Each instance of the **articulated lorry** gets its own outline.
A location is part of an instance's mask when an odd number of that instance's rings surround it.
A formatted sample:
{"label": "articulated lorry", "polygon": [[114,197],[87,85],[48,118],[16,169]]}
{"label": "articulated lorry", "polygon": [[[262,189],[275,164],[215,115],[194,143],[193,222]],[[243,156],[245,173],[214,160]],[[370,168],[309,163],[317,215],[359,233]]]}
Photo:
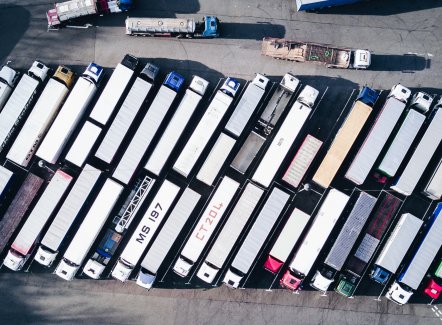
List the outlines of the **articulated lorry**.
{"label": "articulated lorry", "polygon": [[423,194],[433,200],[440,200],[442,196],[442,159],[441,159],[436,169],[432,175],[430,179],[423,192]]}
{"label": "articulated lorry", "polygon": [[6,65],[0,69],[0,110],[2,109],[10,95],[16,83],[17,77],[18,79],[18,74],[15,70],[10,67]]}
{"label": "articulated lorry", "polygon": [[355,3],[365,1],[367,0],[296,0],[296,4],[298,12],[299,11],[311,11],[319,9],[337,6]]}
{"label": "articulated lorry", "polygon": [[219,19],[214,16],[204,16],[201,22],[191,18],[156,18],[134,17],[128,17],[125,22],[126,30],[126,35],[157,36],[165,37],[194,38],[215,38],[219,36]]}
{"label": "articulated lorry", "polygon": [[355,50],[347,48],[342,48],[324,44],[320,44],[296,41],[268,37],[264,37],[260,54],[278,59],[300,62],[309,62],[322,64],[329,68],[337,68],[346,69],[350,68],[355,69],[367,69],[371,63],[371,55],[370,51],[361,49]]}

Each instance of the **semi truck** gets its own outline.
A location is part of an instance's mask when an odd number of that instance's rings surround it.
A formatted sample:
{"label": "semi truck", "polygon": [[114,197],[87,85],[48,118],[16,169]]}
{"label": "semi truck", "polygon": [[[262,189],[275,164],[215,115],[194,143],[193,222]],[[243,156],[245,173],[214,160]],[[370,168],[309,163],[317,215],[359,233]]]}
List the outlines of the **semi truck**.
{"label": "semi truck", "polygon": [[22,120],[32,106],[37,93],[42,84],[45,82],[49,69],[49,68],[39,61],[34,61],[31,67],[26,74],[23,75],[4,107],[0,112],[0,151],[2,151],[15,133]]}
{"label": "semi truck", "polygon": [[80,226],[68,247],[56,269],[55,274],[64,280],[71,281],[79,269],[92,245],[102,228],[118,199],[124,187],[110,179],[107,179],[98,194]]}
{"label": "semi truck", "polygon": [[303,239],[301,244],[290,263],[289,268],[280,280],[280,285],[284,288],[295,291],[299,289],[303,281],[310,271],[313,265],[324,245],[326,241],[348,202],[349,196],[335,189],[331,189],[326,196],[306,235]]}
{"label": "semi truck", "polygon": [[216,276],[226,262],[229,255],[244,229],[256,208],[265,191],[252,183],[248,183],[232,211],[215,242],[198,271],[197,276],[202,280],[209,284],[213,282]]}
{"label": "semi truck", "polygon": [[185,278],[189,273],[191,269],[198,259],[213,234],[215,229],[225,214],[236,192],[239,187],[239,183],[228,177],[224,177],[220,182],[219,185],[201,214],[200,213],[199,221],[193,229],[191,235],[186,239],[186,243],[173,267],[173,271],[178,275]]}
{"label": "semi truck", "polygon": [[371,279],[383,285],[387,284],[392,274],[396,272],[400,265],[405,255],[409,249],[419,230],[423,222],[423,221],[409,213],[405,213],[401,217],[388,239],[382,250],[374,263],[374,266],[370,274]]}
{"label": "semi truck", "polygon": [[53,176],[50,182],[38,200],[36,204],[11,246],[3,263],[5,266],[14,271],[20,271],[32,253],[34,247],[44,227],[57,207],[65,192],[73,179],[73,177],[59,169]]}
{"label": "semi truck", "polygon": [[2,166],[0,166],[0,198],[2,198],[3,194],[6,190],[9,185],[11,180],[13,177],[13,172]]}
{"label": "semi truck", "polygon": [[402,201],[396,197],[390,194],[385,194],[366,228],[364,236],[361,242],[355,251],[346,262],[344,266],[344,271],[340,274],[338,283],[335,289],[335,291],[347,297],[352,297],[370,262],[381,242],[383,236],[389,227],[401,205]]}
{"label": "semi truck", "polygon": [[52,265],[56,258],[65,238],[67,238],[68,233],[76,218],[79,218],[80,212],[87,201],[91,198],[91,194],[102,172],[99,170],[89,165],[86,165],[74,184],[42,239],[35,255],[34,260],[47,268]]}
{"label": "semi truck", "polygon": [[355,3],[365,1],[367,0],[296,0],[296,4],[298,12],[299,11],[311,11],[324,8],[337,6]]}
{"label": "semi truck", "polygon": [[243,243],[235,256],[222,281],[226,285],[231,288],[238,288],[243,278],[247,275],[265,242],[287,203],[291,195],[276,187],[274,187],[262,208],[246,237]]}
{"label": "semi truck", "polygon": [[7,65],[4,65],[0,70],[0,110],[2,109],[10,95],[15,85],[16,81],[18,77],[18,73],[13,69]]}
{"label": "semi truck", "polygon": [[189,188],[186,188],[165,223],[146,255],[141,263],[141,268],[137,278],[136,283],[143,288],[150,289],[154,283],[159,269],[174,243],[200,200],[201,195]]}
{"label": "semi truck", "polygon": [[138,180],[126,199],[123,205],[116,216],[114,218],[111,225],[102,237],[93,255],[86,263],[83,269],[84,273],[91,278],[95,279],[99,279],[115,253],[135,216],[148,195],[154,184],[155,180],[147,176],[144,176]]}
{"label": "semi truck", "polygon": [[129,183],[142,158],[149,147],[154,137],[163,121],[165,116],[171,107],[184,82],[184,78],[176,72],[170,72],[166,77],[163,83],[140,124],[136,132],[124,153],[113,174],[113,178],[117,179],[125,184]]}
{"label": "semi truck", "polygon": [[58,28],[72,20],[81,17],[92,15],[112,13],[117,13],[130,10],[133,4],[133,0],[71,0],[54,4],[54,8],[47,11],[46,15],[48,24],[48,28]]}
{"label": "semi truck", "polygon": [[123,282],[129,279],[130,275],[139,261],[145,250],[162,223],[163,220],[172,206],[181,188],[166,179],[161,186],[153,199],[130,239],[126,245],[117,262],[112,272],[112,277]]}
{"label": "semi truck", "polygon": [[151,63],[147,63],[139,75],[136,79],[117,114],[106,133],[95,154],[96,157],[107,163],[111,163],[123,140],[134,120],[141,108],[152,88],[159,72],[159,68]]}
{"label": "semi truck", "polygon": [[183,38],[214,38],[219,37],[219,19],[214,16],[204,16],[201,22],[191,18],[157,18],[135,17],[128,17],[125,22],[126,30],[126,35],[145,36],[176,37]]}
{"label": "semi truck", "polygon": [[387,176],[392,177],[395,175],[412,144],[416,136],[425,120],[425,115],[422,114],[413,109],[410,109],[405,118],[400,128],[389,147],[383,159],[378,168],[378,170]]}
{"label": "semi truck", "polygon": [[173,169],[184,177],[188,177],[198,159],[210,140],[219,124],[230,106],[238,90],[240,83],[234,79],[229,77],[224,82],[220,89],[216,93],[198,124],[195,128],[192,134],[174,164]]}
{"label": "semi truck", "polygon": [[423,192],[423,194],[433,200],[440,200],[442,196],[442,159],[441,159],[437,167],[431,177]]}
{"label": "semi truck", "polygon": [[290,110],[272,141],[265,154],[253,175],[252,180],[260,184],[265,187],[268,187],[275,176],[290,148],[300,133],[302,128],[310,115],[319,92],[312,87],[307,85],[301,92],[297,99]]}
{"label": "semi truck", "polygon": [[324,188],[328,188],[332,182],[335,176],[348,154],[355,141],[365,124],[371,113],[379,95],[379,93],[367,87],[363,87],[356,100],[352,108],[335,137],[326,155],[322,161],[312,180],[317,184]]}
{"label": "semi truck", "polygon": [[49,163],[55,164],[70,137],[77,126],[85,111],[96,92],[103,71],[103,67],[91,62],[77,81],[47,133],[36,153],[37,156]]}
{"label": "semi truck", "polygon": [[440,127],[442,124],[442,109],[437,109],[434,113],[433,117],[425,132],[402,173],[395,181],[395,182],[390,188],[403,195],[407,196],[411,195],[437,149],[442,139],[442,132],[440,132]]}
{"label": "semi truck", "polygon": [[249,134],[238,153],[235,157],[231,164],[231,167],[243,174],[247,171],[250,165],[263,145],[265,141],[270,135],[273,129],[290,101],[293,94],[299,84],[299,80],[291,73],[287,73],[283,77],[263,111],[258,121],[254,127],[252,132]]}
{"label": "semi truck", "polygon": [[193,76],[191,83],[172,118],[166,128],[164,132],[150,157],[145,165],[145,169],[158,176],[169,159],[170,156],[177,143],[207,90],[209,82],[204,79],[197,76]]}
{"label": "semi truck", "polygon": [[369,133],[364,141],[346,173],[344,177],[358,185],[361,185],[365,180],[383,148],[400,117],[406,105],[411,93],[409,89],[397,83],[391,90],[383,107],[378,115],[376,120]]}
{"label": "semi truck", "polygon": [[53,76],[48,82],[35,105],[8,153],[6,158],[21,166],[27,167],[31,159],[38,148],[40,143],[58,112],[73,83],[74,73],[68,68],[63,66],[59,66]]}
{"label": "semi truck", "polygon": [[329,45],[275,38],[265,37],[262,43],[261,54],[272,58],[298,62],[307,62],[318,63],[324,65],[328,68],[353,69],[368,69],[371,63],[371,54],[369,50],[357,49],[357,50]]}
{"label": "semi truck", "polygon": [[19,224],[20,224],[40,190],[40,189],[44,183],[43,179],[29,172],[5,213],[0,220],[0,253],[4,250]]}
{"label": "semi truck", "polygon": [[426,274],[431,264],[441,247],[442,243],[442,217],[440,217],[442,209],[442,203],[438,203],[432,215],[426,224],[425,235],[411,259],[405,266],[397,278],[386,293],[386,297],[390,300],[400,305],[406,304],[409,300],[413,293],[419,286],[422,280]]}
{"label": "semi truck", "polygon": [[102,130],[102,128],[88,121],[86,121],[73,143],[65,157],[65,160],[79,167],[82,167],[89,156],[94,145]]}
{"label": "semi truck", "polygon": [[360,192],[359,196],[352,209],[347,219],[332,246],[322,266],[316,270],[315,274],[312,279],[310,286],[320,291],[326,292],[331,284],[332,284],[338,272],[340,272],[351,251],[371,212],[374,207],[377,200],[376,198],[364,192]]}

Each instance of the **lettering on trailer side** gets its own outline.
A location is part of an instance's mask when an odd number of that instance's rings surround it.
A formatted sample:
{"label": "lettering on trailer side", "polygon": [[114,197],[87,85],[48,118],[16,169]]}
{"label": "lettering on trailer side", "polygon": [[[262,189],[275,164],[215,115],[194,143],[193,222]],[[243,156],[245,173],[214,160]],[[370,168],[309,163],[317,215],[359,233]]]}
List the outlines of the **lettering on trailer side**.
{"label": "lettering on trailer side", "polygon": [[208,215],[209,216],[205,218],[205,223],[201,225],[199,230],[196,234],[195,237],[202,241],[203,241],[205,237],[205,233],[209,230],[205,228],[205,225],[211,226],[213,222],[217,216],[219,211],[223,206],[224,205],[220,202],[218,206],[214,205],[212,207],[209,211]]}
{"label": "lettering on trailer side", "polygon": [[[161,215],[160,212],[162,212],[162,208],[160,204],[161,203],[156,203],[155,207],[153,211],[151,211],[148,221],[150,220],[151,222],[155,223],[159,216]],[[138,234],[138,238],[135,240],[138,242],[141,244],[142,244],[147,235],[150,231],[151,227],[147,225],[143,225],[143,226],[140,233]]]}

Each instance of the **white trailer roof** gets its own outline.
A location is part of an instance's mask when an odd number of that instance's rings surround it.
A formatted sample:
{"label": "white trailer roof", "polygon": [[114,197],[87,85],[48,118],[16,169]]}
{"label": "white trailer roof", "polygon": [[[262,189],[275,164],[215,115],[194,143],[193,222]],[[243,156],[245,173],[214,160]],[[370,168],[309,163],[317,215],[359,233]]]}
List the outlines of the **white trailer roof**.
{"label": "white trailer roof", "polygon": [[176,18],[132,18],[128,17],[126,20],[126,30],[134,32],[143,32],[166,33],[176,32],[187,33],[193,33],[195,30],[195,23],[194,19]]}
{"label": "white trailer roof", "polygon": [[290,196],[290,195],[277,188],[274,188],[268,198],[240,248],[233,261],[231,266],[244,273],[244,274],[248,272],[260,250],[287,202]]}
{"label": "white trailer roof", "polygon": [[309,272],[325,243],[333,228],[344,209],[350,197],[335,189],[331,189],[324,200],[309,230],[300,247],[296,253],[289,267],[306,276]]}
{"label": "white trailer roof", "polygon": [[248,183],[237,203],[233,209],[218,237],[211,249],[205,260],[219,268],[221,268],[226,260],[230,252],[235,244],[256,207],[264,192],[265,191],[252,183]]}
{"label": "white trailer roof", "polygon": [[56,3],[55,6],[60,21],[64,21],[75,18],[91,14],[96,14],[97,12],[96,5],[96,1],[92,0],[71,0],[64,2],[60,3]]}
{"label": "white trailer roof", "polygon": [[76,128],[84,112],[94,95],[97,89],[95,84],[84,78],[80,77],[69,95],[59,113],[42,142],[36,154],[38,156],[44,160],[53,164],[55,164],[75,128]]}
{"label": "white trailer roof", "polygon": [[194,262],[198,259],[202,251],[212,235],[217,225],[224,215],[240,184],[228,177],[224,177],[201,215],[197,224],[194,228],[181,253],[184,256]]}
{"label": "white trailer roof", "polygon": [[82,167],[89,155],[91,150],[95,143],[102,129],[88,121],[86,122],[75,140],[65,158],[68,161],[76,165],[77,166]]}
{"label": "white trailer roof", "polygon": [[54,251],[57,251],[65,236],[80,211],[102,172],[99,170],[89,165],[86,165],[70,191],[67,197],[58,212],[53,221],[42,240],[41,244]]}
{"label": "white trailer roof", "polygon": [[389,238],[377,259],[375,264],[384,268],[392,273],[396,272],[419,230],[423,222],[423,221],[409,213],[407,213],[402,215],[399,221],[396,225]]}
{"label": "white trailer roof", "polygon": [[65,253],[64,258],[78,265],[80,265],[92,245],[119,197],[123,189],[123,186],[108,178],[101,189],[83,221],[70,244]]}
{"label": "white trailer roof", "polygon": [[162,136],[145,166],[146,169],[158,176],[162,170],[175,146],[193,114],[201,99],[202,96],[189,89],[187,89],[185,94],[172,118]]}
{"label": "white trailer roof", "polygon": [[137,130],[129,145],[114,172],[113,177],[126,184],[129,182],[151,142],[164,118],[171,106],[176,96],[176,92],[162,85],[150,107]]}
{"label": "white trailer roof", "polygon": [[13,175],[13,172],[2,166],[0,166],[0,197],[7,186],[9,182]]}
{"label": "white trailer roof", "polygon": [[54,175],[50,182],[36,204],[11,246],[15,250],[26,256],[29,252],[43,228],[49,219],[72,180],[74,178],[59,169]]}
{"label": "white trailer roof", "polygon": [[390,176],[394,176],[413,142],[418,132],[425,120],[425,116],[415,110],[411,109],[408,113],[399,130],[389,148],[378,168],[380,170]]}
{"label": "white trailer roof", "polygon": [[68,92],[68,88],[63,84],[54,79],[50,79],[34,107],[20,132],[16,138],[10,150],[7,155],[8,159],[20,165],[25,166],[28,164],[38,146],[38,144],[43,137],[57,112],[61,104]]}
{"label": "white trailer roof", "polygon": [[39,84],[39,81],[27,75],[23,75],[23,76],[1,112],[0,113],[0,148],[8,139],[18,119],[20,119],[23,112],[27,107],[27,105]]}
{"label": "white trailer roof", "polygon": [[111,163],[125,136],[140,108],[152,87],[151,83],[138,77],[135,81],[123,103],[115,118],[109,128],[95,155],[95,156],[108,163]]}
{"label": "white trailer roof", "polygon": [[393,97],[389,97],[386,101],[374,124],[351,164],[345,176],[348,179],[358,185],[362,184],[365,180],[385,144],[399,119],[406,105],[406,104]]}
{"label": "white trailer roof", "polygon": [[157,272],[163,261],[185,224],[192,213],[201,197],[201,195],[189,188],[186,188],[165,223],[146,255],[141,264],[141,266],[153,273]]}
{"label": "white trailer roof", "polygon": [[311,108],[304,105],[296,100],[289,112],[266,152],[252,178],[256,182],[266,187],[268,187],[275,175],[293,143],[297,137],[300,131],[312,110]]}
{"label": "white trailer roof", "polygon": [[216,94],[185,146],[173,167],[174,170],[186,177],[189,175],[192,169],[220,122],[232,102],[233,98],[218,90]]}
{"label": "white trailer roof", "polygon": [[413,191],[421,177],[433,155],[438,147],[442,139],[441,124],[442,126],[442,109],[438,109],[413,154],[398,180],[391,188],[396,191],[404,195],[410,195]]}
{"label": "white trailer roof", "polygon": [[120,62],[116,67],[104,89],[96,103],[89,117],[100,123],[104,125],[106,124],[122,95],[129,83],[134,71],[123,65]]}
{"label": "white trailer roof", "polygon": [[432,199],[435,200],[440,200],[442,195],[442,158],[438,166],[435,171],[430,180],[424,191],[424,193]]}

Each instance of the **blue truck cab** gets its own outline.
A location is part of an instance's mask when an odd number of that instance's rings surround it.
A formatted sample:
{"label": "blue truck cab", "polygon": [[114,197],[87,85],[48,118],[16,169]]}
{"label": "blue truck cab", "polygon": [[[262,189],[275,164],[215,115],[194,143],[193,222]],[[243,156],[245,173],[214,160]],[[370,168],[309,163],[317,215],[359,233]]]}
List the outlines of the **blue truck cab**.
{"label": "blue truck cab", "polygon": [[374,106],[379,96],[379,92],[376,91],[366,86],[362,88],[357,98],[357,100],[362,102],[371,107],[375,107]]}
{"label": "blue truck cab", "polygon": [[213,16],[205,16],[203,20],[204,22],[204,26],[203,37],[208,38],[210,38],[219,37],[219,33],[218,28],[219,20],[217,17]]}
{"label": "blue truck cab", "polygon": [[99,65],[92,62],[93,63],[90,63],[84,72],[82,76],[83,77],[87,79],[96,84],[98,84],[100,81],[103,74],[103,68]]}
{"label": "blue truck cab", "polygon": [[228,77],[223,84],[219,90],[230,96],[233,98],[236,94],[240,86],[240,83],[235,79],[231,77]]}
{"label": "blue truck cab", "polygon": [[381,285],[385,285],[388,281],[390,279],[391,273],[388,271],[379,266],[375,265],[370,275],[371,279],[372,279],[376,282],[380,283]]}
{"label": "blue truck cab", "polygon": [[185,80],[181,75],[176,72],[172,71],[166,77],[164,83],[163,81],[163,85],[173,90],[178,93]]}
{"label": "blue truck cab", "polygon": [[133,5],[134,1],[132,0],[117,0],[117,2],[119,9],[123,11],[127,11],[131,9]]}

